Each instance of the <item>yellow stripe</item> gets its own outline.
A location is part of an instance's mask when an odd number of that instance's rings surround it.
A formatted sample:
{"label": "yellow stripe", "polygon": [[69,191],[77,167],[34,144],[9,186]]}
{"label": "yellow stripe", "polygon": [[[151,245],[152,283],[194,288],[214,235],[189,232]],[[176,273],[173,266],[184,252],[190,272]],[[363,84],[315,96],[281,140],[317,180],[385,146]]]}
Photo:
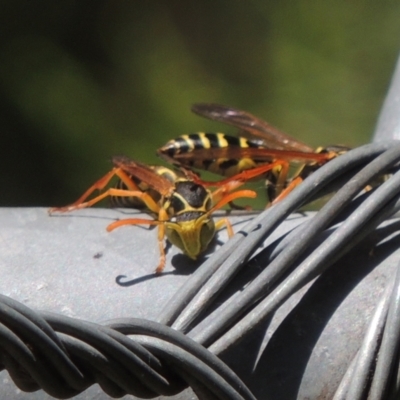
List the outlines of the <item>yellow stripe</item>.
{"label": "yellow stripe", "polygon": [[204,133],[199,133],[199,137],[201,142],[203,146],[203,148],[208,149],[211,147],[210,142],[206,136],[205,137]]}
{"label": "yellow stripe", "polygon": [[254,168],[257,166],[257,163],[253,160],[250,158],[246,157],[241,159],[240,159],[236,167],[238,172],[242,172],[242,171]]}
{"label": "yellow stripe", "polygon": [[247,148],[248,146],[248,142],[246,138],[240,137],[239,136],[240,143],[240,147],[243,148]]}
{"label": "yellow stripe", "polygon": [[184,139],[187,145],[190,149],[191,150],[195,149],[193,148],[195,147],[192,139],[190,139],[188,135],[182,135],[181,138]]}
{"label": "yellow stripe", "polygon": [[228,147],[228,143],[226,139],[225,138],[225,134],[221,133],[217,133],[216,136],[218,140],[219,146],[221,148],[223,148]]}

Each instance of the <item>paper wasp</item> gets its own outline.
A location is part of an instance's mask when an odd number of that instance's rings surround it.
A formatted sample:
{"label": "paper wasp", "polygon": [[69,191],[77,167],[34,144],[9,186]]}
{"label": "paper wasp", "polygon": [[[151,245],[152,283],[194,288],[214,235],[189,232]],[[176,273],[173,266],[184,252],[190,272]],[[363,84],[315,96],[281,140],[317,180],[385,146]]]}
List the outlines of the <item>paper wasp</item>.
{"label": "paper wasp", "polygon": [[[332,146],[315,150],[249,113],[230,107],[217,104],[199,103],[192,106],[192,112],[209,119],[230,124],[239,129],[239,136],[232,136],[221,133],[195,133],[181,136],[168,142],[164,146],[157,150],[157,154],[170,163],[179,166],[209,171],[227,177],[241,174],[242,180],[250,180],[249,176],[266,179],[267,192],[270,202],[277,202],[309,175],[326,162],[348,150],[349,149],[341,146]],[[300,168],[293,175],[289,176],[289,168],[292,163],[302,164]],[[205,186],[209,184],[219,185],[215,182],[208,182],[193,178]],[[222,180],[219,184],[223,185],[226,180]]]}
{"label": "paper wasp", "polygon": [[[66,212],[91,206],[110,195],[114,206],[125,206],[142,209],[155,216],[155,219],[128,218],[111,223],[107,228],[107,232],[124,225],[158,225],[158,239],[160,259],[155,273],[161,273],[165,265],[164,237],[193,259],[206,250],[218,229],[225,225],[230,237],[234,234],[228,218],[224,218],[215,222],[211,216],[214,212],[233,200],[244,197],[253,198],[257,196],[253,190],[243,190],[233,191],[244,183],[243,179],[233,177],[217,188],[213,192],[193,180],[182,171],[176,171],[160,166],[148,166],[123,156],[114,156],[112,160],[114,168],[96,182],[76,201],[68,206],[51,208],[48,213],[59,212]],[[91,199],[87,200],[94,191],[104,189],[113,177],[120,179],[115,187],[109,188],[99,195]]]}

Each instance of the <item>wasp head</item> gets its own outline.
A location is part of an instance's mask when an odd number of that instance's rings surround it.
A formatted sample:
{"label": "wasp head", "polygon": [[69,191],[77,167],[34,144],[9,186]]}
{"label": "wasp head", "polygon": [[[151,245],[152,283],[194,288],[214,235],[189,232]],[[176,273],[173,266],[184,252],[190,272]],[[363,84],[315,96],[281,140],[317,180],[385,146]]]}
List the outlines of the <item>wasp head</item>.
{"label": "wasp head", "polygon": [[188,256],[195,260],[199,254],[205,251],[215,234],[215,225],[209,211],[212,205],[210,192],[202,186],[191,181],[184,179],[176,184],[176,191],[166,206],[172,218],[165,223],[166,229],[166,236],[171,243],[179,248]]}

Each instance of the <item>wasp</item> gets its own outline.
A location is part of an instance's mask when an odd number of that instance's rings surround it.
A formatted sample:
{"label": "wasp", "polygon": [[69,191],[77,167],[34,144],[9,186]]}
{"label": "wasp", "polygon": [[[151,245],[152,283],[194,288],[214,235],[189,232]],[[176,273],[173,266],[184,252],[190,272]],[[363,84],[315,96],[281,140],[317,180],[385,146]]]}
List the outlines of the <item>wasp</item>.
{"label": "wasp", "polygon": [[[152,215],[155,219],[130,218],[119,220],[108,225],[107,232],[124,225],[139,225],[158,226],[158,241],[160,256],[159,263],[156,269],[156,274],[161,273],[165,267],[166,257],[164,247],[164,238],[179,248],[190,258],[195,259],[206,250],[215,235],[216,231],[226,225],[229,237],[233,235],[232,226],[227,218],[223,218],[214,223],[212,216],[214,212],[233,200],[244,197],[249,198],[256,198],[256,193],[251,190],[233,191],[244,183],[244,179],[233,177],[213,191],[193,180],[190,174],[186,174],[183,169],[175,171],[161,166],[149,166],[124,156],[116,156],[112,158],[113,169],[97,181],[76,201],[68,206],[51,208],[48,213],[61,212],[66,212],[91,206],[105,198],[110,196],[114,206],[130,207],[144,210]],[[114,177],[118,178],[117,185],[104,190]],[[88,200],[96,189],[103,192]]]}
{"label": "wasp", "polygon": [[[195,133],[181,136],[168,142],[156,152],[162,158],[173,165],[209,171],[229,178],[235,175],[243,180],[257,179],[264,178],[270,203],[278,202],[303,180],[326,162],[349,150],[348,148],[340,146],[321,147],[315,150],[295,139],[266,122],[245,111],[218,104],[200,103],[192,105],[192,111],[201,116],[231,125],[239,129],[239,136],[233,136],[222,133]],[[293,175],[289,176],[289,170],[292,163],[302,164]],[[195,178],[196,174],[193,174],[195,180],[205,186],[209,185],[219,185],[215,182],[207,182]],[[227,180],[221,180],[219,184],[223,185]]]}

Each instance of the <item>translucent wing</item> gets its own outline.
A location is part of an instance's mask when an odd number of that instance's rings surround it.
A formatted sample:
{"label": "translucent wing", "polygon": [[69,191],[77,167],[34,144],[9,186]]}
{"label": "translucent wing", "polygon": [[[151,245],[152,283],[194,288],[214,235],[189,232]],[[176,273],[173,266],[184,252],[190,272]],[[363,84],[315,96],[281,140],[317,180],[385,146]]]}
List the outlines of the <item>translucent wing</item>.
{"label": "translucent wing", "polygon": [[137,161],[135,161],[125,156],[114,156],[112,159],[113,164],[121,169],[131,176],[136,178],[158,192],[163,196],[168,196],[175,188],[174,184],[169,180],[162,176],[158,174],[150,167]]}
{"label": "translucent wing", "polygon": [[195,113],[206,118],[228,124],[240,129],[240,134],[249,137],[261,139],[265,142],[266,147],[283,150],[293,150],[301,152],[313,152],[312,148],[295,139],[266,122],[245,111],[239,110],[232,107],[211,103],[197,103],[192,106],[191,110]]}

